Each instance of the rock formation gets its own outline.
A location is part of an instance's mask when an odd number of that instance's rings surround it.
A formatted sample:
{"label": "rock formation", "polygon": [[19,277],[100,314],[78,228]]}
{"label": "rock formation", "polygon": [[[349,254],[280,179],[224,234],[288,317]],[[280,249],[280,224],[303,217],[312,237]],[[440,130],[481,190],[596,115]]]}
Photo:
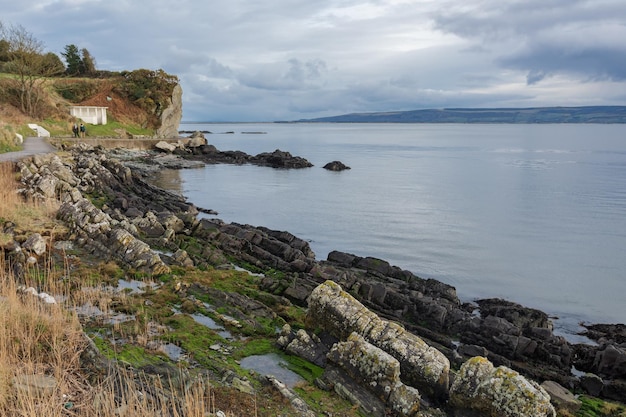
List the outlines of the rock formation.
{"label": "rock formation", "polygon": [[347,166],[340,161],[333,161],[324,165],[324,169],[332,171],[340,171],[347,170],[351,169],[351,168]]}
{"label": "rock formation", "polygon": [[174,88],[171,96],[161,114],[160,120],[161,124],[157,130],[155,136],[157,138],[162,138],[167,139],[176,138],[179,136],[178,131],[182,116],[182,96],[183,92],[181,87],[178,83]]}
{"label": "rock formation", "polygon": [[[377,416],[389,407],[397,415],[437,415],[433,409],[450,407],[484,415],[508,415],[501,407],[531,407],[528,415],[552,415],[542,391],[530,380],[553,380],[567,389],[580,388],[592,394],[623,401],[626,391],[626,354],[621,326],[590,326],[590,336],[598,340],[598,345],[572,345],[552,333],[552,323],[544,313],[503,300],[479,300],[475,303],[461,303],[454,288],[435,280],[423,279],[379,259],[332,251],[326,261],[317,261],[307,242],[287,232],[197,217],[199,210],[180,196],[149,185],[143,177],[103,149],[80,145],[69,150],[69,156],[46,155],[30,157],[18,163],[24,188],[21,193],[33,197],[57,197],[62,203],[58,216],[68,225],[74,243],[84,246],[104,260],[113,259],[132,268],[159,275],[173,265],[221,267],[233,261],[259,271],[281,270],[281,275],[260,278],[260,286],[272,303],[308,306],[309,329],[292,330],[286,326],[278,342],[285,349],[327,369],[320,385],[341,393]],[[33,235],[20,244],[13,242],[2,248],[17,266],[45,253],[46,239]],[[232,294],[226,296],[205,287],[213,299],[236,304],[242,313],[236,319],[244,322],[247,314],[272,315],[262,303]],[[571,366],[588,373],[580,379],[571,374]],[[197,243],[182,250],[179,243],[189,238]],[[456,380],[450,363],[462,368]],[[377,360],[385,363],[385,370],[375,367]],[[494,383],[486,393],[481,385]],[[370,381],[365,387],[354,380]],[[195,149],[205,149],[209,145],[201,144]],[[155,246],[170,253],[152,250]],[[537,400],[529,405],[530,396]]]}

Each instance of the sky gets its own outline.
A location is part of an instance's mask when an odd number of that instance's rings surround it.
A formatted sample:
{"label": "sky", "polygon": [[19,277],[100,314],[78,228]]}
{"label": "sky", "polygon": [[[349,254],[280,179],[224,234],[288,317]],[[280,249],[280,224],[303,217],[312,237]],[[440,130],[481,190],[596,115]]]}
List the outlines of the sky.
{"label": "sky", "polygon": [[0,20],[6,25],[21,25],[44,44],[45,51],[60,54],[69,43],[88,50],[101,70],[161,69],[179,77],[183,92],[183,121],[263,121],[296,120],[358,112],[374,112],[459,107],[506,107],[626,105],[626,2],[622,0],[277,0],[13,0],[0,0]]}

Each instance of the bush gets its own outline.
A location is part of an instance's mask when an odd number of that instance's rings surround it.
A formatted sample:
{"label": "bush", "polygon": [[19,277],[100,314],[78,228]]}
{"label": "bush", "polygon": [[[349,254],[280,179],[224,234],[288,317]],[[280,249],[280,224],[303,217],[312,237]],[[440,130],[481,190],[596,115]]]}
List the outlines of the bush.
{"label": "bush", "polygon": [[74,103],[78,103],[83,101],[94,95],[98,92],[98,85],[92,82],[83,80],[78,81],[60,80],[54,83],[54,88],[57,93],[65,99]]}

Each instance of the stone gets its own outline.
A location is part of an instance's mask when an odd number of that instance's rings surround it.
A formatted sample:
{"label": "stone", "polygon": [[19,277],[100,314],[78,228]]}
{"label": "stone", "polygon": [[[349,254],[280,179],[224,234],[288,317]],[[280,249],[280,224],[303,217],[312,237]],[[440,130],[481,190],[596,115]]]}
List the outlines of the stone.
{"label": "stone", "polygon": [[420,396],[417,390],[402,383],[400,379],[400,364],[395,358],[368,342],[362,336],[352,332],[347,341],[336,343],[328,354],[328,359],[344,370],[353,379],[366,387],[375,395],[382,400],[400,416],[413,416],[419,411],[420,403]]}
{"label": "stone", "polygon": [[589,395],[598,397],[601,393],[604,385],[603,379],[598,376],[591,373],[587,373],[580,378],[580,385]]}
{"label": "stone", "polygon": [[613,344],[609,344],[602,350],[598,351],[594,362],[594,366],[598,373],[602,375],[605,375],[621,377],[626,377],[626,350]]}
{"label": "stone", "polygon": [[324,165],[324,169],[332,171],[340,171],[352,169],[348,166],[347,166],[340,161],[333,161]]}
{"label": "stone", "polygon": [[203,146],[208,144],[207,140],[202,133],[199,135],[193,135],[190,139],[187,145],[187,146],[191,148],[195,148]]}
{"label": "stone", "polygon": [[303,329],[298,330],[292,338],[290,338],[291,328],[283,328],[281,335],[281,341],[285,351],[305,359],[312,363],[322,367],[326,366],[326,356],[328,353],[328,349],[314,335],[311,335]]}
{"label": "stone", "polygon": [[582,404],[582,402],[575,397],[571,392],[556,382],[554,381],[546,381],[541,384],[541,387],[551,396],[551,403],[553,404],[557,411],[563,410],[573,414],[579,410]]}
{"label": "stone", "polygon": [[492,363],[483,357],[473,357],[463,364],[450,389],[450,404],[456,408],[473,411],[485,416],[502,417],[556,417],[556,412],[550,401],[550,397],[545,390],[536,383],[525,378],[515,371],[503,366],[495,368]]}
{"label": "stone", "polygon": [[359,301],[345,291],[336,283],[332,281],[326,281],[313,290],[309,299],[309,308],[307,314],[307,322],[313,326],[325,330],[338,339],[345,340],[354,332],[360,335],[370,343],[388,353],[399,361],[404,382],[418,389],[422,393],[441,399],[447,395],[449,382],[450,362],[441,352],[425,343],[422,339],[408,332],[401,326],[394,322],[390,322],[382,319],[362,305]]}
{"label": "stone", "polygon": [[173,152],[176,150],[176,146],[169,143],[165,141],[158,141],[154,146],[154,148],[160,151],[169,152]]}
{"label": "stone", "polygon": [[34,253],[39,256],[46,252],[47,244],[45,239],[39,233],[35,233],[30,235],[26,241],[22,244],[22,248]]}

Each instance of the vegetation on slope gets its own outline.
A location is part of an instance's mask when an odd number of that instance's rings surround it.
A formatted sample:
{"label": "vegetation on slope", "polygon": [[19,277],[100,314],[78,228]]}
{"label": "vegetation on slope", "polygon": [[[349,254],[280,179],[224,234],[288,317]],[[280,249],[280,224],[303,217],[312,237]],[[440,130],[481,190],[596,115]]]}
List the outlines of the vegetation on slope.
{"label": "vegetation on slope", "polygon": [[113,72],[96,70],[94,57],[85,49],[80,50],[74,45],[67,45],[63,54],[67,64],[67,68],[56,54],[43,51],[43,44],[22,26],[5,26],[0,20],[0,152],[14,150],[18,145],[15,141],[16,133],[26,136],[32,134],[26,124],[38,123],[56,136],[70,135],[72,123],[81,121],[69,116],[69,106],[82,105],[107,107],[108,119],[114,126],[100,127],[90,126],[89,133],[93,135],[120,137],[126,132],[135,135],[151,135],[160,125],[160,117],[174,88],[178,83],[178,78],[161,70],[140,69],[132,71]]}

